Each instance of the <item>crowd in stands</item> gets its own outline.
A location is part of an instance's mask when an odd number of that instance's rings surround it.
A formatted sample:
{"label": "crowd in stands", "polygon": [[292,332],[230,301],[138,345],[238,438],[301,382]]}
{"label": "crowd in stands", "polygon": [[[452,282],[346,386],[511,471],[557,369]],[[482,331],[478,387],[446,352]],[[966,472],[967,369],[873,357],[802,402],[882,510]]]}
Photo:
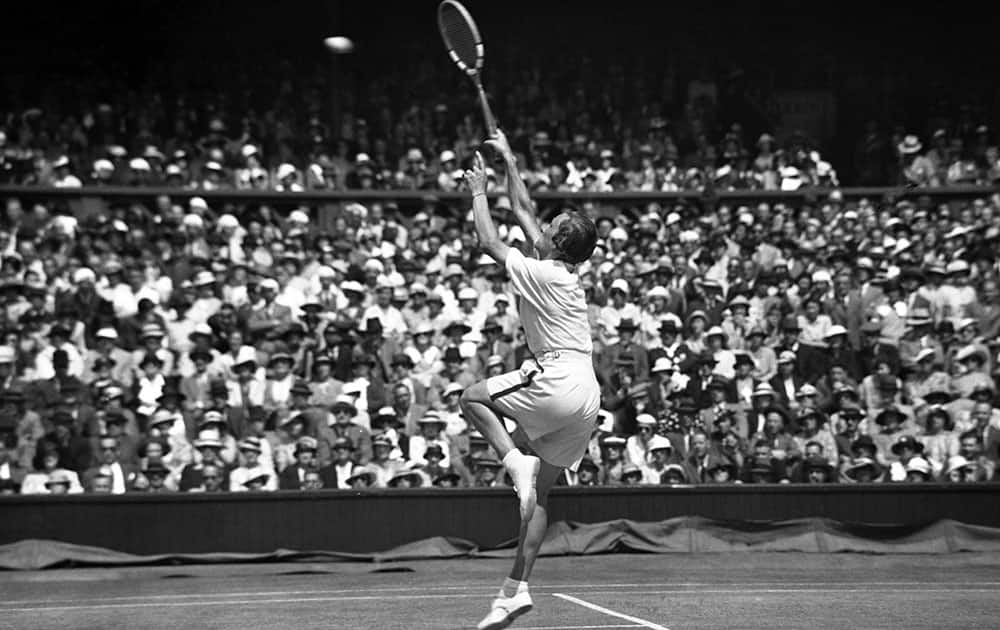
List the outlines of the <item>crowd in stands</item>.
{"label": "crowd in stands", "polygon": [[[146,133],[147,143],[100,144],[98,128],[115,124],[115,113],[108,104],[98,104],[96,114],[83,114],[81,124],[69,119],[71,140],[52,142],[59,134],[42,128],[41,110],[25,111],[11,131],[0,130],[0,183],[70,187],[113,186],[155,186],[209,191],[244,190],[277,191],[366,190],[457,191],[477,144],[472,140],[479,129],[466,120],[456,124],[456,133],[422,145],[411,141],[394,154],[384,140],[371,134],[364,119],[355,120],[354,140],[327,141],[321,117],[311,116],[303,133],[314,138],[313,145],[295,154],[288,151],[270,153],[264,149],[276,141],[250,131],[252,125],[245,121],[242,133],[232,134],[222,118],[209,117],[202,136],[195,140]],[[640,124],[644,133],[636,141],[607,140],[585,133],[558,136],[545,125],[527,125],[513,132],[512,143],[518,151],[523,176],[532,191],[587,192],[643,191],[648,192],[700,191],[708,187],[720,190],[792,191],[812,187],[834,188],[842,185],[834,168],[803,134],[792,135],[780,142],[769,132],[750,139],[737,122],[717,138],[701,137],[683,153],[668,119],[656,116]],[[870,185],[909,184],[919,188],[967,185],[990,186],[1000,182],[1000,150],[983,124],[966,138],[937,128],[926,147],[917,135],[897,133],[888,139],[874,130],[859,142],[858,159],[864,166]],[[440,125],[449,117],[446,105],[427,117],[441,116]]]}
{"label": "crowd in stands", "polygon": [[[153,203],[112,204],[80,219],[65,207],[6,200],[0,235],[3,336],[0,348],[0,488],[21,493],[213,491],[424,486],[494,486],[506,483],[496,456],[462,416],[459,401],[465,387],[533,360],[518,325],[517,302],[502,268],[478,251],[466,206],[431,203],[413,217],[403,216],[392,202],[349,203],[325,223],[306,205],[286,214],[252,203],[214,207],[203,198],[159,198]],[[583,206],[599,225],[599,246],[577,270],[590,308],[594,358],[604,397],[588,454],[561,482],[569,485],[973,481],[993,480],[1000,455],[1000,410],[995,408],[1000,327],[999,196],[935,204],[929,196],[847,200],[837,191],[820,199],[730,206],[701,198],[637,208]],[[502,237],[513,247],[528,249],[502,195],[493,202]]]}
{"label": "crowd in stands", "polygon": [[[61,186],[156,186],[200,190],[339,190],[358,189],[452,191],[460,188],[460,176],[485,134],[473,95],[446,58],[414,54],[375,76],[343,78],[355,88],[342,95],[338,118],[332,117],[330,71],[323,65],[313,73],[285,64],[215,67],[216,59],[194,74],[190,68],[153,67],[143,86],[121,84],[107,68],[95,67],[88,84],[77,76],[53,77],[36,91],[14,96],[0,111],[0,183]],[[700,54],[689,58],[673,53],[661,67],[612,56],[599,61],[558,52],[544,64],[511,50],[491,59],[488,87],[531,191],[691,191],[711,186],[720,190],[793,190],[815,186],[914,184],[923,187],[990,185],[1000,180],[998,141],[986,111],[966,108],[936,116],[916,128],[887,121],[851,133],[857,137],[848,181],[839,176],[823,140],[782,126],[774,101],[735,65],[727,74],[698,69]],[[178,87],[171,77],[212,73],[210,88]]]}

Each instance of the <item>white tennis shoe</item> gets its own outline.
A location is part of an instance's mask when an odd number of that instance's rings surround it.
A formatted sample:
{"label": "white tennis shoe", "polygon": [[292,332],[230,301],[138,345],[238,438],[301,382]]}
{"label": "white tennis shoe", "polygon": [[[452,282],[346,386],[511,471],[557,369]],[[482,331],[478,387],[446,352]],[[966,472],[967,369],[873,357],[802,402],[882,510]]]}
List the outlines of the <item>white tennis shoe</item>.
{"label": "white tennis shoe", "polygon": [[512,480],[520,505],[520,514],[522,521],[530,520],[532,516],[537,503],[536,483],[540,468],[540,458],[521,453],[507,462],[506,469]]}
{"label": "white tennis shoe", "polygon": [[511,598],[499,597],[493,600],[490,611],[486,616],[477,626],[477,630],[499,630],[506,628],[518,618],[532,609],[533,602],[528,591],[518,593]]}

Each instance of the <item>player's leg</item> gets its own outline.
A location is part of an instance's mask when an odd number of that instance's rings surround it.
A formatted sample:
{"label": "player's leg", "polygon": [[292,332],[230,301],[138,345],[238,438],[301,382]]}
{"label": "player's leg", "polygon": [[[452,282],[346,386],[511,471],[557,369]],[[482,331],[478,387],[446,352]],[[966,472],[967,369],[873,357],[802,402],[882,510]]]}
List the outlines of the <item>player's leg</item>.
{"label": "player's leg", "polygon": [[541,460],[541,466],[536,483],[537,501],[536,508],[530,520],[522,522],[517,553],[514,564],[509,576],[512,580],[527,583],[545,535],[548,523],[547,512],[549,492],[564,469]]}
{"label": "player's leg", "polygon": [[547,509],[549,492],[563,469],[542,461],[537,480],[537,505],[530,519],[522,520],[519,536],[519,542],[514,564],[497,597],[493,602],[490,612],[477,626],[477,630],[499,630],[508,626],[518,617],[530,611],[533,605],[528,586],[528,580],[542,543],[548,526]]}
{"label": "player's leg", "polygon": [[[465,418],[474,425],[502,459],[503,463],[513,482],[519,499],[521,519],[526,521],[530,520],[537,501],[535,485],[540,466],[540,459],[531,455],[526,455],[516,447],[501,418],[501,413],[490,393],[486,381],[482,381],[468,388],[463,392],[460,402]],[[494,377],[495,379],[518,378],[515,373]],[[501,393],[505,390],[501,387]]]}

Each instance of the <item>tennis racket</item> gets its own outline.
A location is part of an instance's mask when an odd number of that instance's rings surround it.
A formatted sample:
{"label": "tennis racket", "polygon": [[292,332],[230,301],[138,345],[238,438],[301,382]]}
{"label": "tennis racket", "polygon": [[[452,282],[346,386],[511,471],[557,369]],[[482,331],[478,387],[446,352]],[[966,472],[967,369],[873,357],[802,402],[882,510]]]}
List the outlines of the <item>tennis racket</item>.
{"label": "tennis racket", "polygon": [[489,136],[495,134],[497,127],[496,121],[487,100],[480,78],[484,57],[484,48],[479,31],[468,10],[456,0],[445,0],[438,6],[438,25],[442,38],[450,56],[457,66],[471,78],[477,91]]}

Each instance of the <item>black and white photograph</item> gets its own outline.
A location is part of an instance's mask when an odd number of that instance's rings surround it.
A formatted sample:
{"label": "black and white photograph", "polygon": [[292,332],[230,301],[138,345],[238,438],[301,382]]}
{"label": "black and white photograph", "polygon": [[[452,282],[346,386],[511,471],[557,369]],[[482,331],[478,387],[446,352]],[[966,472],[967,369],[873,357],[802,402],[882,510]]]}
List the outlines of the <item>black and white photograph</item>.
{"label": "black and white photograph", "polygon": [[1000,627],[1000,33],[989,6],[843,2],[419,0],[376,2],[355,0],[93,0],[83,3],[14,3],[4,8],[0,104],[0,630],[615,630],[927,630]]}

